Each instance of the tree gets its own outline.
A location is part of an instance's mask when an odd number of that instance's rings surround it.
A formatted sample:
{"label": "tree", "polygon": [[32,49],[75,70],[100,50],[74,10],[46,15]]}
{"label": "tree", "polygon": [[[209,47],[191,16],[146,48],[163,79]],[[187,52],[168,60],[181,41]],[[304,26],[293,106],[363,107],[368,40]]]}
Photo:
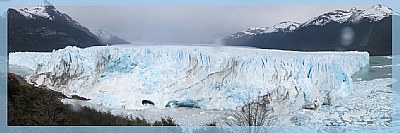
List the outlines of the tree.
{"label": "tree", "polygon": [[270,102],[262,102],[266,100],[264,99],[260,101],[256,100],[252,100],[243,106],[238,108],[231,116],[233,116],[233,118],[231,121],[227,121],[227,124],[231,126],[235,125],[240,126],[260,126],[269,125],[272,117],[273,108],[270,106]]}

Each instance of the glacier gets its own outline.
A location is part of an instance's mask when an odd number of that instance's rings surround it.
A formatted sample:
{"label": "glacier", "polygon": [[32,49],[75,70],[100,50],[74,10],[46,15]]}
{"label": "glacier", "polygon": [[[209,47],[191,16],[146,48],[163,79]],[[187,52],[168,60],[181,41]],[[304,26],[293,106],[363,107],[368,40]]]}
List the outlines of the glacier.
{"label": "glacier", "polygon": [[305,106],[310,105],[335,104],[335,101],[347,96],[351,91],[353,83],[351,76],[369,63],[369,54],[365,52],[350,51],[346,52],[303,52],[221,46],[217,47],[209,46],[182,46],[160,45],[119,45],[114,46],[96,46],[83,49],[72,46],[46,53],[32,52],[17,52],[9,54],[9,65],[15,65],[25,67],[33,70],[33,74],[26,77],[28,82],[38,86],[42,85],[70,96],[77,95],[90,99],[90,103],[108,108],[141,110],[147,107],[142,104],[142,100],[151,100],[156,108],[165,108],[168,103],[172,101],[191,102],[196,103],[198,107],[206,109],[233,109],[251,100],[256,100],[263,96],[269,95],[272,106],[279,108],[300,109]]}

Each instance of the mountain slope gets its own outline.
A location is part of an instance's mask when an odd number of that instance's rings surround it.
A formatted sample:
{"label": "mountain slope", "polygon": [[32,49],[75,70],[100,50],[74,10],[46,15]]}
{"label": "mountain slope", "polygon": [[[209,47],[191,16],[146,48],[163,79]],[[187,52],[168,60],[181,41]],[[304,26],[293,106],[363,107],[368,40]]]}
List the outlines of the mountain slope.
{"label": "mountain slope", "polygon": [[131,43],[127,41],[116,36],[109,32],[104,29],[98,29],[97,33],[97,37],[100,39],[103,44],[129,44]]}
{"label": "mountain slope", "polygon": [[43,5],[33,7],[17,9],[10,8],[8,11],[8,48],[9,52],[22,51],[51,51],[55,49],[65,48],[65,46],[72,45],[80,47],[87,47],[97,45],[102,45],[99,39],[85,27],[81,25],[66,14],[58,11],[55,7],[45,0]]}
{"label": "mountain slope", "polygon": [[231,38],[238,38],[242,37],[255,35],[262,34],[277,32],[292,32],[297,29],[300,25],[300,23],[288,21],[284,22],[282,22],[278,24],[271,27],[263,27],[253,28],[253,27],[248,29],[244,31],[229,35],[228,37]]}
{"label": "mountain slope", "polygon": [[175,122],[171,118],[167,118],[168,121],[163,120],[152,123],[142,118],[137,117],[132,119],[127,117],[112,115],[110,112],[104,113],[88,107],[79,107],[79,105],[64,104],[59,100],[67,97],[60,92],[52,91],[45,87],[37,87],[29,84],[21,77],[12,73],[8,73],[7,76],[7,121],[8,126],[84,126],[88,126],[99,125],[103,126],[107,125],[112,126],[163,126],[176,126]]}
{"label": "mountain slope", "polygon": [[290,50],[311,51],[341,51],[348,50],[367,51],[372,55],[392,55],[392,17],[400,17],[398,16],[392,16],[392,9],[381,5],[377,5],[365,10],[358,10],[354,8],[348,11],[337,10],[332,12],[329,12],[313,18],[305,22],[290,32],[275,31],[275,32],[247,34],[240,37],[233,37],[231,36],[242,32],[240,32],[230,35],[224,39],[224,43],[227,45],[251,46],[261,48]]}

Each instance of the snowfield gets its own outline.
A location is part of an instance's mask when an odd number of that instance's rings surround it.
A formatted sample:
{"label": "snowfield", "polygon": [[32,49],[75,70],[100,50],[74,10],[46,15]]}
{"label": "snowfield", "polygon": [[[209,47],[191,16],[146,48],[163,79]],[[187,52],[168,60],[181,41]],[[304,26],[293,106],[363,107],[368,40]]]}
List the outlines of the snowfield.
{"label": "snowfield", "polygon": [[148,105],[143,105],[141,101],[146,100],[152,101],[157,109],[163,109],[169,102],[174,101],[190,103],[203,109],[215,109],[220,110],[233,109],[251,100],[268,95],[274,108],[284,113],[300,109],[304,106],[320,106],[324,103],[334,105],[336,101],[350,94],[353,88],[351,76],[361,68],[369,64],[369,54],[365,52],[303,52],[259,49],[238,47],[186,46],[169,46],[153,45],[149,46],[123,45],[119,46],[99,46],[83,49],[71,46],[49,53],[19,52],[9,54],[9,65],[15,65],[30,68],[35,74],[26,77],[29,82],[36,85],[45,85],[51,89],[62,92],[67,95],[78,95],[90,99],[89,104],[112,109],[140,110],[149,108]]}

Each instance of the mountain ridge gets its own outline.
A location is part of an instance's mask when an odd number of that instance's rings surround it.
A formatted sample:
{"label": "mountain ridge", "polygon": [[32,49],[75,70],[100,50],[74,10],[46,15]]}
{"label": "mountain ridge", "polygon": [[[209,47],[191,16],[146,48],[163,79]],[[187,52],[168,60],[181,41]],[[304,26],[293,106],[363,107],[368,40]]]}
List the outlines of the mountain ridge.
{"label": "mountain ridge", "polygon": [[364,10],[359,10],[355,8],[346,11],[342,10],[337,10],[314,17],[303,23],[298,27],[290,32],[275,31],[273,32],[260,32],[253,30],[247,30],[229,35],[222,40],[225,45],[242,46],[250,46],[259,48],[306,51],[346,51],[350,50],[363,51],[367,51],[371,53],[371,55],[391,55],[391,22],[393,14],[391,8],[381,5],[376,5]]}
{"label": "mountain ridge", "polygon": [[43,0],[43,4],[31,7],[14,8],[10,8],[7,10],[8,24],[8,52],[30,51],[33,52],[48,52],[66,47],[67,46],[77,46],[83,48],[94,46],[99,46],[109,44],[119,44],[127,42],[114,35],[110,36],[112,40],[110,41],[104,41],[104,39],[93,33],[87,28],[75,20],[70,16],[57,10],[56,7],[46,0]]}
{"label": "mountain ridge", "polygon": [[59,12],[51,3],[46,0],[44,0],[42,5],[35,6],[31,7],[17,8],[9,8],[7,12],[8,14],[8,52],[28,51],[43,52],[47,52],[62,48],[69,45],[77,46],[83,48],[93,46],[103,45],[97,37],[97,36],[91,33],[89,29],[81,25],[76,21],[72,19],[69,15]]}
{"label": "mountain ridge", "polygon": [[103,28],[99,28],[96,33],[97,37],[99,38],[102,43],[107,44],[130,44],[130,42],[120,38],[117,36],[113,34],[107,30]]}

